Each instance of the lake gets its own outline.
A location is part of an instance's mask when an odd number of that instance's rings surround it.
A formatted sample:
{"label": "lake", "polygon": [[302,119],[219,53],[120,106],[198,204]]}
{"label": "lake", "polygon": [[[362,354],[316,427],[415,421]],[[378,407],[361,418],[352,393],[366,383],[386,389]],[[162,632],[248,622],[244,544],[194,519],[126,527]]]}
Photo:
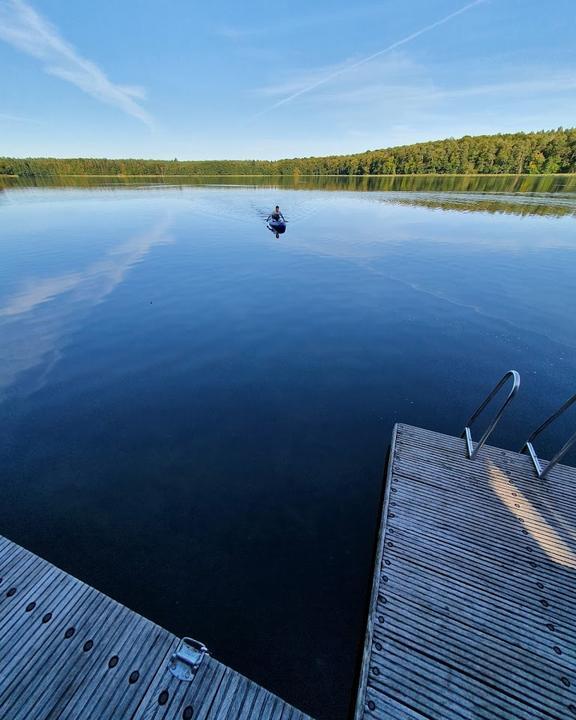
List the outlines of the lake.
{"label": "lake", "polygon": [[[394,422],[401,421],[459,435],[468,416],[504,372],[512,367],[522,372],[521,392],[491,442],[517,450],[531,430],[576,390],[576,179],[523,177],[418,179],[203,179],[163,181],[71,180],[62,186],[5,181],[0,192],[0,460],[2,483],[0,532],[179,635],[190,635],[206,643],[212,654],[321,720],[343,720],[349,711],[362,644],[386,454]],[[576,423],[576,411],[538,441],[542,457],[551,456]],[[263,221],[277,203],[289,221],[286,233],[277,239]]]}

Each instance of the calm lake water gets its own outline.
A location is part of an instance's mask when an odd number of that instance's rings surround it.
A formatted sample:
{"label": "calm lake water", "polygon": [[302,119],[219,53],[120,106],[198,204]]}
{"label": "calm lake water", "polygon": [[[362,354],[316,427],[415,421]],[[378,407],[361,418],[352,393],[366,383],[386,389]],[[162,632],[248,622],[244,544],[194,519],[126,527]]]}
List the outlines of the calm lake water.
{"label": "calm lake water", "polygon": [[[100,187],[6,187],[0,193],[0,461],[2,480],[0,532],[178,634],[204,640],[215,656],[322,720],[339,720],[348,716],[363,635],[385,459],[393,424],[402,421],[458,435],[468,415],[505,370],[516,367],[522,374],[521,394],[492,441],[516,450],[532,428],[576,390],[576,190],[573,179],[513,179],[380,182],[305,181],[296,186],[274,182],[164,185],[118,183]],[[560,446],[576,419],[568,417],[538,444],[544,458]],[[277,240],[262,220],[278,202],[289,221],[287,232]]]}

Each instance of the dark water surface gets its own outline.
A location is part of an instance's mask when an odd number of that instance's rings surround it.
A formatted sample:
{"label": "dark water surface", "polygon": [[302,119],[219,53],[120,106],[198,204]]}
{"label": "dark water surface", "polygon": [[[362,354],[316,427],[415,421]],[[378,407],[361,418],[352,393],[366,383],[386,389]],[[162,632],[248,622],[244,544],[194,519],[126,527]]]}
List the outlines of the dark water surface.
{"label": "dark water surface", "polygon": [[[217,657],[322,720],[347,717],[364,628],[385,457],[393,424],[400,420],[456,435],[469,413],[504,371],[516,367],[524,378],[520,396],[493,442],[516,449],[532,428],[576,389],[576,195],[569,185],[476,187],[427,187],[421,192],[349,186],[306,188],[202,185],[115,186],[95,188],[6,188],[0,195],[0,462],[2,481],[0,532],[180,635],[191,635],[205,642]],[[278,202],[290,222],[280,240],[266,230],[262,217]],[[575,420],[569,417],[539,443],[543,457],[558,447]]]}

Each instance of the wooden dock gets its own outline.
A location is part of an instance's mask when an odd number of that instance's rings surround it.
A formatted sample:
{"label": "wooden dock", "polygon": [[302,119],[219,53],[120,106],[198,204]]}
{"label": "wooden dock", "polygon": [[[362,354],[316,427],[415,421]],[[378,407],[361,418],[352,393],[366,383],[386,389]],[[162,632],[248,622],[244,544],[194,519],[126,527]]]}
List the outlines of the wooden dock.
{"label": "wooden dock", "polygon": [[304,720],[308,717],[211,657],[195,651],[172,634],[8,540],[0,536],[0,720],[249,720]]}
{"label": "wooden dock", "polygon": [[528,456],[485,446],[474,461],[467,459],[464,440],[404,425],[396,425],[392,444],[355,719],[443,720],[470,719],[543,720],[576,718],[576,469],[558,464],[546,479],[538,479]]}

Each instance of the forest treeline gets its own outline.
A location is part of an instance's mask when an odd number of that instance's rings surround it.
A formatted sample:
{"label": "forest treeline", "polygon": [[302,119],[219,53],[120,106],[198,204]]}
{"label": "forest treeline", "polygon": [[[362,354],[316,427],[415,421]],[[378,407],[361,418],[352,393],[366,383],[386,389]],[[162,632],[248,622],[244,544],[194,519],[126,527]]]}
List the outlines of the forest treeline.
{"label": "forest treeline", "polygon": [[324,175],[347,176],[438,174],[527,174],[576,173],[576,128],[559,130],[522,133],[473,136],[414,144],[350,155],[298,158],[273,161],[253,160],[225,160],[203,161],[73,158],[0,158],[0,175],[10,175],[22,177],[51,177],[67,175],[105,176],[222,176],[226,175],[263,176],[319,176]]}

